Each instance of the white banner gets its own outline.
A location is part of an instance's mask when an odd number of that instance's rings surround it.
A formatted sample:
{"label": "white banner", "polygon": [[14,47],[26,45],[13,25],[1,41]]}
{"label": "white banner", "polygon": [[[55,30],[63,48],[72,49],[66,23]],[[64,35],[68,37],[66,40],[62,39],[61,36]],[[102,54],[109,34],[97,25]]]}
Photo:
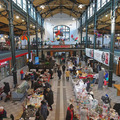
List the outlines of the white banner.
{"label": "white banner", "polygon": [[100,51],[98,50],[94,50],[94,59],[108,66],[109,66],[109,61],[110,57],[109,52]]}
{"label": "white banner", "polygon": [[93,58],[93,53],[94,53],[94,58],[95,60],[108,66],[109,66],[109,61],[110,57],[109,52],[100,51],[98,50],[94,50],[94,52],[93,51],[93,49],[86,48],[86,56]]}
{"label": "white banner", "polygon": [[93,58],[93,49],[86,48],[86,56]]}

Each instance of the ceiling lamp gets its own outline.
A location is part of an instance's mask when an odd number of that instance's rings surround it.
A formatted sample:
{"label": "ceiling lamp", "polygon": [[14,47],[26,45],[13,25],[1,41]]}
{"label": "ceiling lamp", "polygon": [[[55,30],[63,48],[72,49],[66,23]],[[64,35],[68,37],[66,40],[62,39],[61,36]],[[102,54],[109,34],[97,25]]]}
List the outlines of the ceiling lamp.
{"label": "ceiling lamp", "polygon": [[77,7],[79,8],[83,8],[83,5],[81,4]]}
{"label": "ceiling lamp", "polygon": [[17,14],[16,19],[19,19],[19,16]]}
{"label": "ceiling lamp", "polygon": [[73,22],[75,19],[76,18],[72,18]]}
{"label": "ceiling lamp", "polygon": [[106,17],[108,17],[107,13],[105,16]]}
{"label": "ceiling lamp", "polygon": [[43,9],[45,8],[45,5],[41,5],[40,8]]}
{"label": "ceiling lamp", "polygon": [[32,27],[35,28],[35,26]]}
{"label": "ceiling lamp", "polygon": [[22,19],[22,23],[23,22],[26,20]]}

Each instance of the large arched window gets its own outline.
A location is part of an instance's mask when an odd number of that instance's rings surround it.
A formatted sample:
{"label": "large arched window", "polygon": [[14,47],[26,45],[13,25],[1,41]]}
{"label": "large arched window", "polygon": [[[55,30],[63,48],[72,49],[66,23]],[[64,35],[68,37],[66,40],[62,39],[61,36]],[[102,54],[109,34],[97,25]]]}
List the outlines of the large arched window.
{"label": "large arched window", "polygon": [[53,29],[53,40],[57,39],[56,38],[56,33],[58,30],[62,30],[63,34],[64,35],[60,38],[62,38],[66,40],[70,40],[70,28],[68,26],[62,25],[57,25],[59,26],[55,26]]}

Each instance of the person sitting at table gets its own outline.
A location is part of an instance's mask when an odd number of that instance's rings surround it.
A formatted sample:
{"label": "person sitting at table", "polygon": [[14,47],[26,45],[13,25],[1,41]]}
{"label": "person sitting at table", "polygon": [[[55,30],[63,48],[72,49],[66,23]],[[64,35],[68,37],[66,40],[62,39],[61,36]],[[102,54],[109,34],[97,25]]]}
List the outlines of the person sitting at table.
{"label": "person sitting at table", "polygon": [[27,80],[31,79],[30,78],[29,74],[26,72],[25,77],[24,79]]}
{"label": "person sitting at table", "polygon": [[1,106],[0,109],[0,120],[3,120],[3,118],[7,118],[7,112],[3,109],[5,108]]}

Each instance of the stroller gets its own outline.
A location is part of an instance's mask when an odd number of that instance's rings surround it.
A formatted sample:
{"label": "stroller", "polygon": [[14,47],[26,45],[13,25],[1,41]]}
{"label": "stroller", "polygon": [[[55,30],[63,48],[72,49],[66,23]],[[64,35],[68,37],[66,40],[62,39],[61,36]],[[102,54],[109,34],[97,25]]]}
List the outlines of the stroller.
{"label": "stroller", "polygon": [[110,109],[111,107],[111,100],[107,94],[106,95],[101,97],[101,101],[102,100],[104,104],[108,104]]}

